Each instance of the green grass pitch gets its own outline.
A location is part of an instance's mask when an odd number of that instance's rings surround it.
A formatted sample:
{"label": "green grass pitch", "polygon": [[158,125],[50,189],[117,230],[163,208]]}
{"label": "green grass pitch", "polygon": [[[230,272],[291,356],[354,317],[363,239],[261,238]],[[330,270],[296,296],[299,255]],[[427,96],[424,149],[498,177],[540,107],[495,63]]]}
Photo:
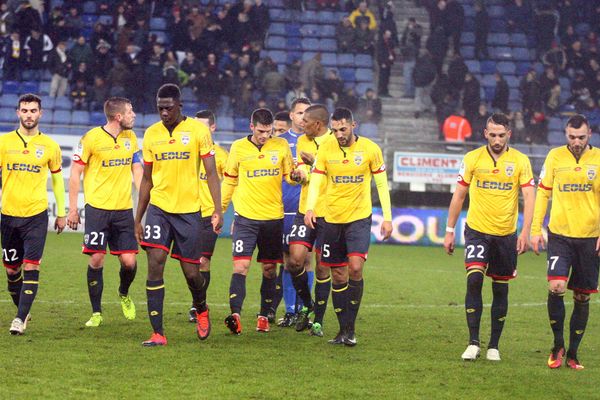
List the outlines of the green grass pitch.
{"label": "green grass pitch", "polygon": [[[166,269],[165,331],[170,344],[164,348],[143,348],[140,343],[151,334],[145,306],[146,257],[142,252],[139,258],[139,271],[131,292],[138,309],[138,318],[131,323],[122,316],[117,296],[118,272],[116,259],[109,256],[105,270],[104,312],[105,324],[97,329],[83,328],[91,313],[86,286],[86,257],[80,254],[81,234],[49,235],[42,267],[40,290],[32,311],[33,318],[24,337],[12,337],[7,332],[15,310],[6,292],[0,299],[0,364],[3,368],[0,387],[0,398],[89,399],[103,398],[118,399],[280,399],[284,398],[355,399],[509,399],[600,398],[600,388],[596,384],[600,368],[600,309],[597,297],[592,299],[589,325],[580,349],[580,360],[586,367],[585,371],[551,370],[544,365],[552,342],[546,314],[545,258],[528,253],[520,258],[519,276],[510,286],[510,307],[504,334],[500,344],[502,362],[494,363],[481,359],[475,362],[462,363],[460,356],[468,341],[463,306],[465,282],[460,250],[453,258],[445,255],[442,248],[390,246],[372,246],[365,272],[365,292],[357,326],[358,347],[349,348],[328,345],[326,341],[337,333],[335,317],[330,304],[325,321],[325,338],[317,338],[286,328],[273,327],[269,334],[258,334],[254,330],[259,301],[260,268],[255,263],[251,268],[242,319],[245,333],[237,338],[229,334],[222,321],[228,313],[228,289],[231,271],[230,240],[219,240],[213,262],[211,284],[208,297],[213,325],[212,334],[206,342],[200,342],[187,318],[190,296],[177,263],[170,259]],[[484,312],[482,322],[482,342],[489,338],[490,283],[487,279],[484,288]],[[567,328],[573,300],[567,298]]]}

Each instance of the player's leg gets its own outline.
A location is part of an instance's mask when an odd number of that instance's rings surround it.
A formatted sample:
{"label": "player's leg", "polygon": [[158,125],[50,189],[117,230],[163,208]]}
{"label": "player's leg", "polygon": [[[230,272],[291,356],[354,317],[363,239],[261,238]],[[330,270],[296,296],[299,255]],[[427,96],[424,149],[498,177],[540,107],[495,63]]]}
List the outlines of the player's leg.
{"label": "player's leg", "polygon": [[[297,306],[296,301],[298,296],[294,287],[291,273],[289,270],[290,257],[289,248],[290,237],[293,232],[293,228],[295,217],[295,215],[288,214],[284,216],[282,236],[283,262],[283,269],[280,270],[280,277],[277,279],[281,281],[282,295],[285,305],[285,309],[286,311],[284,317],[278,320],[278,326],[283,327],[289,327],[295,324]],[[275,311],[278,307],[274,307]]]}
{"label": "player's leg", "polygon": [[120,282],[118,292],[123,314],[127,320],[134,320],[136,317],[136,308],[134,303],[129,294],[129,289],[137,273],[137,262],[135,253],[124,253],[119,255],[120,267],[119,276],[120,274]]}
{"label": "player's leg", "polygon": [[315,305],[314,318],[310,333],[314,336],[323,337],[324,316],[326,311],[329,295],[331,291],[331,281],[332,281],[329,268],[321,265],[321,257],[318,248],[315,252],[316,278],[315,281]]}
{"label": "player's leg", "polygon": [[7,277],[7,289],[15,306],[18,307],[21,289],[23,283],[22,270],[21,266],[15,266],[15,268],[9,267],[5,264],[6,273]]}
{"label": "player's leg", "polygon": [[[234,226],[232,234],[233,271],[230,283],[229,294],[229,301],[231,314],[225,318],[225,324],[234,334],[241,335],[242,327],[240,317],[241,312],[246,293],[246,277],[248,273],[251,261],[252,255],[256,246],[259,229],[258,222],[236,215],[234,218]],[[282,235],[278,235],[277,240],[279,241]]]}
{"label": "player's leg", "polygon": [[[211,276],[210,269],[211,260],[218,236],[213,230],[211,221],[211,217],[203,217],[201,221],[200,246],[201,253],[202,255],[200,259],[200,268],[199,266],[200,273],[204,279],[204,285],[206,290],[208,290]],[[196,309],[192,303],[189,313],[189,322],[197,322],[196,313]]]}
{"label": "player's leg", "polygon": [[88,293],[92,310],[92,315],[89,320],[85,323],[86,327],[99,327],[103,322],[102,310],[101,303],[103,291],[103,269],[105,254],[100,252],[95,253],[89,253],[90,257],[88,261],[87,279]]}
{"label": "player's leg", "polygon": [[138,252],[138,245],[135,239],[133,214],[132,210],[111,211],[110,232],[108,240],[108,244],[110,248],[110,254],[118,256],[120,263],[120,271],[119,269],[120,282],[118,292],[123,313],[126,319],[131,320],[135,319],[136,315],[135,305],[129,295],[129,289],[136,276],[137,270],[137,264],[136,255]]}
{"label": "player's leg", "polygon": [[7,288],[10,295],[15,306],[18,307],[23,283],[22,263],[23,257],[23,245],[22,238],[18,235],[13,226],[14,217],[2,215],[0,219],[0,238],[3,251],[3,264],[6,270],[7,280]]}
{"label": "player's leg", "polygon": [[257,331],[262,332],[269,332],[268,314],[272,307],[273,299],[275,295],[276,277],[276,264],[283,262],[283,253],[280,239],[283,229],[283,220],[278,220],[260,221],[257,242],[258,252],[257,261],[262,264],[262,280],[260,292],[261,294],[261,307],[257,319]]}

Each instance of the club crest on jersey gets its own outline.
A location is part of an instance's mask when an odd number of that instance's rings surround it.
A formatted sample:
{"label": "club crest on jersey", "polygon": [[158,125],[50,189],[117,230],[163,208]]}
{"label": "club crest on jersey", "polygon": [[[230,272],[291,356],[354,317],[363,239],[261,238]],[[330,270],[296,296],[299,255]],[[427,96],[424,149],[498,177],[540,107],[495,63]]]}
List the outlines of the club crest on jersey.
{"label": "club crest on jersey", "polygon": [[127,151],[129,151],[131,148],[131,144],[130,140],[125,140],[123,143],[123,144]]}
{"label": "club crest on jersey", "polygon": [[36,148],[36,150],[35,154],[36,158],[41,159],[44,153],[44,152],[43,148]]}
{"label": "club crest on jersey", "polygon": [[187,134],[182,134],[181,139],[181,141],[183,145],[187,145],[190,141],[190,136]]}
{"label": "club crest on jersey", "polygon": [[274,166],[275,165],[276,165],[279,159],[278,156],[277,152],[270,152],[270,160]]}
{"label": "club crest on jersey", "polygon": [[513,176],[515,169],[514,164],[511,163],[506,165],[505,170],[506,175],[509,177]]}
{"label": "club crest on jersey", "polygon": [[354,163],[358,166],[362,165],[363,159],[362,153],[356,153],[354,157]]}
{"label": "club crest on jersey", "polygon": [[596,170],[593,168],[588,168],[587,172],[587,176],[588,180],[594,180],[594,179],[596,175]]}
{"label": "club crest on jersey", "polygon": [[89,234],[85,234],[84,237],[84,244],[86,244],[87,245],[89,241]]}

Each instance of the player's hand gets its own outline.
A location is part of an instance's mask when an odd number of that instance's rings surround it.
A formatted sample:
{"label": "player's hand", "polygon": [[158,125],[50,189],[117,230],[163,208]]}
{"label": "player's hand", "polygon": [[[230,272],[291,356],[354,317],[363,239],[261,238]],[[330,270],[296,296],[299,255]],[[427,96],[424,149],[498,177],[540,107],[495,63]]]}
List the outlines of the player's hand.
{"label": "player's hand", "polygon": [[66,225],[66,217],[57,217],[54,224],[54,227],[57,232],[57,234],[60,234],[64,229]]}
{"label": "player's hand", "polygon": [[307,210],[304,217],[304,221],[305,225],[311,228],[311,229],[315,229],[316,217],[316,216],[312,210]]}
{"label": "player's hand", "polygon": [[134,228],[134,234],[137,242],[140,243],[142,242],[143,234],[143,228],[141,222],[137,222],[136,220]]}
{"label": "player's hand", "polygon": [[516,249],[519,255],[524,253],[527,252],[531,244],[529,240],[529,235],[525,233],[523,233],[518,237],[517,241],[517,245]]}
{"label": "player's hand", "polygon": [[383,221],[382,225],[381,226],[380,232],[383,238],[383,240],[386,240],[390,238],[392,231],[392,225],[391,221]]}
{"label": "player's hand", "polygon": [[455,233],[453,232],[446,232],[445,238],[444,241],[444,247],[448,255],[453,255],[453,254],[455,247]]}
{"label": "player's hand", "polygon": [[302,169],[296,169],[292,171],[290,175],[291,179],[298,183],[302,185],[306,183],[307,179],[306,174]]}
{"label": "player's hand", "polygon": [[539,255],[541,250],[545,249],[545,245],[543,236],[541,235],[535,235],[531,237],[531,246],[533,250],[536,255]]}
{"label": "player's hand", "polygon": [[600,238],[598,238],[597,241],[596,246],[596,250],[599,256],[600,254]]}
{"label": "player's hand", "polygon": [[211,223],[213,227],[213,231],[217,234],[220,234],[222,231],[223,221],[223,217],[222,213],[218,212],[214,212],[212,215],[211,219]]}
{"label": "player's hand", "polygon": [[79,211],[75,208],[76,209],[70,209],[68,214],[67,217],[67,224],[72,230],[76,230],[77,229],[79,224],[80,224],[80,218],[78,212]]}
{"label": "player's hand", "polygon": [[315,156],[313,154],[302,151],[300,152],[300,156],[303,162],[308,165],[313,166],[315,160]]}

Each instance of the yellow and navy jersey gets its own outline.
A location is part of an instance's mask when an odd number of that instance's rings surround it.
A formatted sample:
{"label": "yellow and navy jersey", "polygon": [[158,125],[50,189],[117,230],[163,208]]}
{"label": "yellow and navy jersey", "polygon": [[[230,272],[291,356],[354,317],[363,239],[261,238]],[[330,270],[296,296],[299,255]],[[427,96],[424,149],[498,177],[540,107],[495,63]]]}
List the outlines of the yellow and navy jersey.
{"label": "yellow and navy jersey", "polygon": [[199,121],[186,117],[171,132],[160,122],[153,124],[145,131],[143,143],[143,158],[146,165],[152,164],[152,175],[153,187],[150,193],[150,203],[166,212],[179,214],[196,212],[200,211],[200,201],[199,174],[201,161],[200,157],[204,158],[214,156],[214,147],[209,129]]}
{"label": "yellow and navy jersey", "polygon": [[263,146],[259,147],[251,141],[251,136],[234,141],[231,147],[224,175],[229,184],[237,184],[232,199],[236,213],[247,218],[257,220],[268,220],[281,219],[284,215],[282,195],[282,181],[286,175],[290,174],[293,168],[293,160],[288,142],[284,139],[277,137],[270,138]]}
{"label": "yellow and navy jersey", "polygon": [[[200,179],[200,191],[201,213],[203,217],[211,216],[214,211],[214,205],[208,185],[207,177],[204,165],[204,163],[201,164],[199,177]],[[220,146],[215,145],[215,161],[217,172],[219,179],[223,179],[223,173],[226,166],[228,156],[228,152]]]}
{"label": "yellow and navy jersey", "polygon": [[328,140],[321,145],[318,150],[315,165],[312,172],[326,175],[327,181],[325,196],[320,196],[318,202],[325,202],[325,210],[321,216],[329,223],[347,223],[366,218],[372,214],[371,190],[371,181],[372,175],[385,171],[385,165],[382,152],[378,145],[364,137],[356,137],[355,142],[349,147],[340,147],[337,140]]}
{"label": "yellow and navy jersey", "polygon": [[15,130],[0,137],[0,163],[2,171],[2,214],[18,217],[29,217],[39,214],[48,208],[47,185],[48,172],[57,173],[61,171],[62,165],[62,158],[60,146],[48,136],[40,132],[36,136],[28,137]]}
{"label": "yellow and navy jersey", "polygon": [[[568,237],[581,238],[598,237],[600,233],[599,227],[600,221],[600,179],[598,178],[600,165],[600,149],[590,146],[582,155],[578,161],[566,145],[551,150],[547,156],[540,177],[538,191],[551,191],[552,205],[548,227],[551,232]],[[544,216],[540,207],[536,207],[534,214],[534,229],[540,230]],[[543,213],[544,215],[546,210],[544,206]]]}
{"label": "yellow and navy jersey", "polygon": [[[305,135],[299,136],[297,143],[298,167],[304,165],[300,156],[301,152],[309,153],[316,157],[319,148],[326,142],[330,140],[336,140],[330,130],[327,133],[321,136],[310,139]],[[299,212],[303,214],[306,212],[306,204],[308,196],[309,185],[307,184],[302,186],[299,204]],[[320,198],[317,204],[314,211],[317,215],[323,215],[325,211],[325,205],[324,198]],[[320,190],[319,188],[319,193],[325,193],[327,181],[323,181]]]}
{"label": "yellow and navy jersey", "polygon": [[84,166],[84,174],[83,183],[85,202],[96,208],[108,210],[124,210],[133,208],[132,195],[132,165],[135,153],[139,150],[135,133],[130,130],[124,130],[115,138],[101,126],[91,129],[81,139],[73,157],[73,161]]}
{"label": "yellow and navy jersey", "polygon": [[516,232],[518,216],[518,199],[520,187],[535,186],[530,162],[527,156],[513,148],[508,148],[496,161],[486,145],[465,154],[457,180],[458,184],[469,186],[469,208],[467,214],[467,223],[472,229],[487,234],[503,236]]}

